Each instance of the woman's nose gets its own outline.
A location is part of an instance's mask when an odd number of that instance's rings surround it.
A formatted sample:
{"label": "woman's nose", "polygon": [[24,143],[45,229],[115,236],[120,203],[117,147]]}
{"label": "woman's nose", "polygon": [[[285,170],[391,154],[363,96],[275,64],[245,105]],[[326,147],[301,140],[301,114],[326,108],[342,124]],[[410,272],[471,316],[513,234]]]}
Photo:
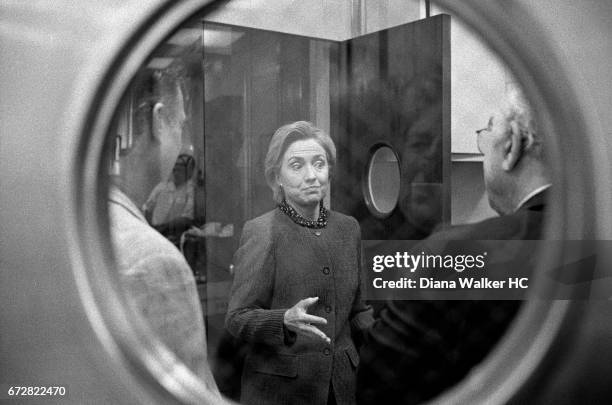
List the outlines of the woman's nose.
{"label": "woman's nose", "polygon": [[305,168],[304,178],[308,180],[312,180],[316,178],[315,170],[314,169],[312,165],[306,165]]}

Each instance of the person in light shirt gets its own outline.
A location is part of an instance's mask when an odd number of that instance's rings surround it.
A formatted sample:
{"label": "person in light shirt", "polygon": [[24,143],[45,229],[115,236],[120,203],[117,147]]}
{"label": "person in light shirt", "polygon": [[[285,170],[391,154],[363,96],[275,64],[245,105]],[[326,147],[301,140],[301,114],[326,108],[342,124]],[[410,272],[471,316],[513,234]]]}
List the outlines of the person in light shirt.
{"label": "person in light shirt", "polygon": [[181,234],[190,227],[193,222],[194,216],[194,188],[192,178],[195,166],[195,162],[192,156],[183,152],[178,157],[174,165],[170,179],[159,183],[153,190],[144,205],[143,210],[148,222],[161,233],[172,241],[176,243]]}

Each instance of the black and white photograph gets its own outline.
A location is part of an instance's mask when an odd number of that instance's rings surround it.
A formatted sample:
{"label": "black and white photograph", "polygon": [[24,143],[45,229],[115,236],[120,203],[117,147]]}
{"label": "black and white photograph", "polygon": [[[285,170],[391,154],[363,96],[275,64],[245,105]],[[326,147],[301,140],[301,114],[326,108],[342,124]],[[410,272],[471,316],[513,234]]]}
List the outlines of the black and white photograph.
{"label": "black and white photograph", "polygon": [[607,0],[93,0],[0,1],[0,403],[269,405],[564,404],[610,404],[612,398],[612,4]]}

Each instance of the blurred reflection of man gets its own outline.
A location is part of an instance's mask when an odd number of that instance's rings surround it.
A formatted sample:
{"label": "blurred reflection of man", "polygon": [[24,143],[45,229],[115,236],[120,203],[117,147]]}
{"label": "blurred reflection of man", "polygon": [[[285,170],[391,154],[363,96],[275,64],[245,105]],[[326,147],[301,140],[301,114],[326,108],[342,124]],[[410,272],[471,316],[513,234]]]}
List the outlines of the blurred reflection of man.
{"label": "blurred reflection of man", "polygon": [[[458,382],[477,364],[481,361],[498,341],[516,314],[520,301],[388,301],[368,336],[368,344],[362,349],[360,368],[358,375],[358,403],[363,404],[397,403],[412,404],[427,400]],[[506,109],[490,118],[486,128],[478,131],[478,146],[483,155],[484,180],[490,204],[501,216],[473,224],[453,227],[433,234],[415,247],[414,252],[419,252],[440,241],[445,241],[446,249],[469,245],[471,240],[541,239],[546,195],[550,183],[547,165],[544,160],[542,140],[536,129],[530,110],[517,96]]]}
{"label": "blurred reflection of man", "polygon": [[402,149],[401,172],[405,175],[402,181],[398,203],[399,211],[406,221],[390,235],[389,239],[421,239],[429,235],[442,220],[443,183],[442,172],[442,135],[441,124],[442,107],[438,102],[423,110],[418,118],[412,123],[405,135],[405,140]]}
{"label": "blurred reflection of man", "polygon": [[129,300],[146,321],[151,329],[162,342],[214,392],[218,392],[207,362],[206,342],[202,311],[193,276],[187,263],[176,247],[148,225],[143,214],[138,207],[142,206],[154,185],[168,177],[177,158],[181,145],[182,126],[185,120],[185,115],[179,75],[159,72],[141,79],[134,87],[136,101],[132,146],[120,152],[119,173],[114,177],[109,198],[109,207],[112,240],[122,282]]}
{"label": "blurred reflection of man", "polygon": [[[375,218],[365,204],[355,214],[361,224],[363,239],[384,240],[420,240],[430,235],[433,230],[443,222],[443,207],[444,183],[442,166],[442,124],[441,77],[435,68],[418,74],[408,81],[395,77],[370,82],[359,101],[350,101],[351,105],[357,103],[356,117],[366,116],[372,118],[367,120],[358,120],[353,124],[357,130],[352,136],[359,144],[359,139],[353,137],[379,137],[383,139],[389,136],[389,129],[396,140],[393,145],[399,155],[401,178],[396,208],[385,218]],[[354,201],[359,201],[353,190],[361,191],[357,184],[341,185],[340,194],[354,196]],[[389,102],[389,95],[393,95],[395,102]]]}
{"label": "blurred reflection of man", "polygon": [[174,165],[170,179],[159,183],[153,190],[143,207],[144,213],[146,218],[152,226],[175,243],[179,240],[180,234],[190,227],[194,218],[194,190],[192,178],[195,166],[195,162],[192,156],[183,152],[177,159]]}

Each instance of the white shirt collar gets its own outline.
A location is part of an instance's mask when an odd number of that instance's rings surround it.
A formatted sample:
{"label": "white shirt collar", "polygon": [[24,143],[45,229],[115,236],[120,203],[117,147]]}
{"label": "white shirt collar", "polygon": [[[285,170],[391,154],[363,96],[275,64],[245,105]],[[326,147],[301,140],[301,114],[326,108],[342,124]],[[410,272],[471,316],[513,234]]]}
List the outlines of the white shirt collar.
{"label": "white shirt collar", "polygon": [[519,210],[523,205],[533,197],[538,194],[547,189],[553,184],[549,183],[547,184],[542,186],[535,189],[524,197],[519,203],[517,207],[514,211],[515,212]]}

